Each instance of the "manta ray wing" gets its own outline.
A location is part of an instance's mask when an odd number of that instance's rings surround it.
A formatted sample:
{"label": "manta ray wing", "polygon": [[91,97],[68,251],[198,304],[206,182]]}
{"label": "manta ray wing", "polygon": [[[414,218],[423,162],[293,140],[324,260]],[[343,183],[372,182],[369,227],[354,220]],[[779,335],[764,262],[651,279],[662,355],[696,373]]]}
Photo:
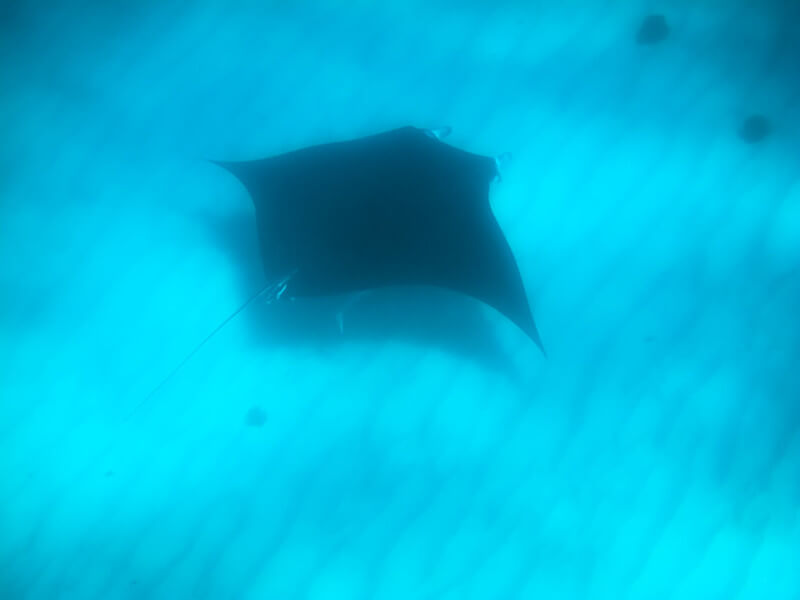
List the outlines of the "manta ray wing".
{"label": "manta ray wing", "polygon": [[407,127],[353,140],[319,145],[256,161],[216,163],[233,173],[246,187],[255,205],[262,260],[267,276],[275,281],[291,275],[285,291],[288,296],[321,296],[353,292],[395,285],[434,285],[472,296],[499,311],[523,330],[544,352],[513,253],[493,214],[489,202],[489,186],[498,173],[495,159],[464,151],[446,144],[426,130]]}

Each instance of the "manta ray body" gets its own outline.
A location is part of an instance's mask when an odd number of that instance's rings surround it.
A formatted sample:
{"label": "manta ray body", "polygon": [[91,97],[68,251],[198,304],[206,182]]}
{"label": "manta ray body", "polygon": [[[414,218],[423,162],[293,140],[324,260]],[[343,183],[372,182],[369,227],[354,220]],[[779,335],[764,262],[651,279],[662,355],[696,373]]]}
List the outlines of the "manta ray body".
{"label": "manta ray body", "polygon": [[355,293],[388,286],[437,286],[470,296],[501,312],[544,350],[528,302],[516,260],[491,210],[489,199],[490,184],[499,176],[497,159],[464,151],[441,141],[447,131],[406,127],[348,141],[322,144],[259,160],[239,162],[215,162],[233,174],[246,188],[254,202],[262,262],[269,281],[278,282],[271,288],[277,298],[324,296]]}

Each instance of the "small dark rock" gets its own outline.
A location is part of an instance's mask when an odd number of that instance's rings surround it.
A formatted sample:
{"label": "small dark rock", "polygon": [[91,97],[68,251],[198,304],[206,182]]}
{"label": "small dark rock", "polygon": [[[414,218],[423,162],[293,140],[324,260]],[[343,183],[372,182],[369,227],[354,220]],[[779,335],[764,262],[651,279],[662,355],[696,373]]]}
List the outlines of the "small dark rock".
{"label": "small dark rock", "polygon": [[653,45],[664,41],[670,35],[670,29],[665,17],[662,15],[649,15],[643,21],[637,34],[636,40],[639,45]]}
{"label": "small dark rock", "polygon": [[739,137],[745,142],[749,144],[755,144],[760,142],[767,138],[771,133],[773,127],[768,119],[762,115],[751,115],[744,120],[739,129]]}
{"label": "small dark rock", "polygon": [[265,423],[267,419],[267,415],[263,410],[258,407],[252,407],[248,412],[245,419],[246,424],[253,427],[261,427]]}
{"label": "small dark rock", "polygon": [[114,472],[111,470],[109,470],[105,472],[105,477],[110,477],[114,475]]}

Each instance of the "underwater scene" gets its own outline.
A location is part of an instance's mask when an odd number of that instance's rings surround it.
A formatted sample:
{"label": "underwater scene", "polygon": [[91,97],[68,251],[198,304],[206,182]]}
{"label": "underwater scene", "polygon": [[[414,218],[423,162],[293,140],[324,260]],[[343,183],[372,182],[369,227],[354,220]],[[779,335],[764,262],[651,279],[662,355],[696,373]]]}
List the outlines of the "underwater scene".
{"label": "underwater scene", "polygon": [[800,581],[800,2],[792,0],[363,1],[0,0],[0,600],[57,599],[501,600],[554,599],[799,600]]}

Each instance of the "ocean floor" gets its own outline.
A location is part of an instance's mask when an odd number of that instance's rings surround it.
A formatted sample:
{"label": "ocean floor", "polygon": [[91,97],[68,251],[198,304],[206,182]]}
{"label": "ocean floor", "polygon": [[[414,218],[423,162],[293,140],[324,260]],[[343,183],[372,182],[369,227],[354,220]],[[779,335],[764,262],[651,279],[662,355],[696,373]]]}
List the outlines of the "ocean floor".
{"label": "ocean floor", "polygon": [[[800,4],[717,0],[458,3],[445,0],[276,2],[19,2],[0,9],[0,599],[224,598],[329,599],[795,599],[800,597],[800,177]],[[548,356],[502,317],[476,301],[430,290],[387,290],[352,305],[340,333],[326,306],[309,305],[290,312],[258,302],[229,323],[151,396],[154,390],[209,332],[263,285],[251,199],[238,181],[206,159],[245,160],[407,125],[454,128],[447,143],[488,156],[510,151],[513,159],[491,192],[492,207],[515,253]]]}

